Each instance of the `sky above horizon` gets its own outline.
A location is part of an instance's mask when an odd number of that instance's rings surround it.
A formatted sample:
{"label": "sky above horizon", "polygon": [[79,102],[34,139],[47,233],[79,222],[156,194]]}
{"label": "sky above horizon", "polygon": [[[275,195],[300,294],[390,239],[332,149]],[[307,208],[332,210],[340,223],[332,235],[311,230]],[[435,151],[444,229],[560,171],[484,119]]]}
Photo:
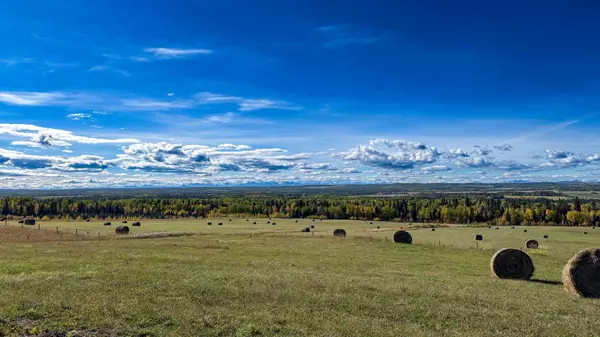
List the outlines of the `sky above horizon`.
{"label": "sky above horizon", "polygon": [[600,181],[600,146],[599,129],[600,49],[600,3],[592,1],[547,2],[537,1],[270,1],[161,1],[61,1],[23,0],[0,4],[0,188],[57,188],[293,184],[443,182]]}

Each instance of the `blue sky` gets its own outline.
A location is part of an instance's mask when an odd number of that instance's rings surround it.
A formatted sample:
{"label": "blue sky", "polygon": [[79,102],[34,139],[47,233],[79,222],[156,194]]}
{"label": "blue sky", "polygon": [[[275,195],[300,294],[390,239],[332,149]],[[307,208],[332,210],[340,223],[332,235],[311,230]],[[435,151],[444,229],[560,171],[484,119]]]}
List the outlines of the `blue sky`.
{"label": "blue sky", "polygon": [[98,2],[25,0],[0,5],[0,178],[5,188],[71,188],[137,186],[185,186],[259,183],[296,184],[335,183],[560,181],[567,180],[600,181],[600,142],[595,131],[599,128],[600,48],[596,38],[600,30],[600,4],[592,1],[555,2],[529,1],[227,1],[106,1]]}

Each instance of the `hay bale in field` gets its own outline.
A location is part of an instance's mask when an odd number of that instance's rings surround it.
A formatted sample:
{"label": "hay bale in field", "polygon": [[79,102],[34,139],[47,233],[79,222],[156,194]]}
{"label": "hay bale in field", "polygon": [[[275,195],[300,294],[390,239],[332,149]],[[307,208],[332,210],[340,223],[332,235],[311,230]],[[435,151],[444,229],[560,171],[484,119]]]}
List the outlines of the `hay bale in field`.
{"label": "hay bale in field", "polygon": [[587,298],[600,298],[600,249],[596,248],[591,248],[580,251],[571,258],[565,266],[562,273],[562,280],[565,290],[571,294]]}
{"label": "hay bale in field", "polygon": [[483,236],[480,234],[476,234],[475,236],[475,240],[477,241],[481,241],[483,240]]}
{"label": "hay bale in field", "polygon": [[489,225],[486,227],[491,228],[491,226]]}
{"label": "hay bale in field", "polygon": [[138,222],[135,222],[131,225],[134,226],[139,226],[137,227],[141,226],[141,224],[138,220]]}
{"label": "hay bale in field", "polygon": [[314,219],[311,221],[315,222],[317,220]]}
{"label": "hay bale in field", "polygon": [[412,236],[407,231],[401,230],[394,233],[394,242],[397,243],[411,244],[412,242]]}
{"label": "hay bale in field", "polygon": [[36,223],[35,219],[29,218],[28,219],[24,219],[24,222],[22,222],[26,225],[35,225]]}
{"label": "hay bale in field", "polygon": [[228,221],[232,221],[232,219],[228,219]]}
{"label": "hay bale in field", "polygon": [[111,222],[106,222],[105,221],[104,226],[111,226]]}
{"label": "hay bale in field", "polygon": [[207,225],[211,226],[212,224],[212,222],[208,222]]}
{"label": "hay bale in field", "polygon": [[274,222],[272,222],[271,225],[276,225],[276,223]]}
{"label": "hay bale in field", "polygon": [[544,235],[543,238],[546,239],[550,236],[547,235]]}
{"label": "hay bale in field", "polygon": [[314,225],[311,225],[310,228],[313,229],[315,228]]}
{"label": "hay bale in field", "polygon": [[117,226],[115,230],[116,234],[125,235],[129,234],[129,228],[128,226],[120,225],[122,226]]}
{"label": "hay bale in field", "polygon": [[335,229],[333,233],[334,237],[346,237],[346,231],[343,229]]}
{"label": "hay bale in field", "polygon": [[19,224],[23,224],[24,222],[24,220],[19,220],[18,222]]}
{"label": "hay bale in field", "polygon": [[258,223],[254,222],[251,224],[255,225]]}
{"label": "hay bale in field", "polygon": [[588,234],[586,230],[583,234],[586,235]]}
{"label": "hay bale in field", "polygon": [[495,227],[496,230],[499,230],[499,227]]}
{"label": "hay bale in field", "polygon": [[490,267],[493,274],[502,279],[512,279],[527,280],[531,278],[534,272],[534,265],[532,259],[524,252],[520,250],[511,248],[500,249],[492,258]]}
{"label": "hay bale in field", "polygon": [[91,219],[87,219],[86,222],[91,222]]}
{"label": "hay bale in field", "polygon": [[302,229],[301,232],[309,233],[311,231],[309,227],[306,227]]}
{"label": "hay bale in field", "polygon": [[127,220],[122,221],[123,224],[127,224],[128,223]]}
{"label": "hay bale in field", "polygon": [[247,223],[249,220],[250,219],[246,219]]}
{"label": "hay bale in field", "polygon": [[515,229],[514,225],[513,227],[512,225],[511,229]]}
{"label": "hay bale in field", "polygon": [[380,229],[380,226],[376,226],[377,229]]}
{"label": "hay bale in field", "polygon": [[267,221],[267,224],[270,224],[270,221]]}
{"label": "hay bale in field", "polygon": [[224,224],[221,222],[220,222],[216,225],[221,226]]}
{"label": "hay bale in field", "polygon": [[371,226],[373,223],[374,222],[370,222]]}
{"label": "hay bale in field", "polygon": [[524,233],[527,233],[527,230],[525,228]]}
{"label": "hay bale in field", "polygon": [[295,223],[298,223],[298,220],[295,220]]}
{"label": "hay bale in field", "polygon": [[431,228],[431,231],[435,231],[435,228]]}
{"label": "hay bale in field", "polygon": [[531,239],[526,241],[526,247],[530,249],[538,249],[539,245],[538,241]]}

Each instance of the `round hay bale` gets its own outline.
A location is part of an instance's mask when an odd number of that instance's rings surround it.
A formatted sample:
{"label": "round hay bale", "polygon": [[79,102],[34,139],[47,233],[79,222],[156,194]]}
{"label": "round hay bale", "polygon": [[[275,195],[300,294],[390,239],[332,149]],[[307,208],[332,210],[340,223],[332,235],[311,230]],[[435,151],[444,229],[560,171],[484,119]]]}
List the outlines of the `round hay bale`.
{"label": "round hay bale", "polygon": [[139,226],[137,227],[141,226],[141,224],[138,220],[138,222],[135,222],[131,225],[134,226]]}
{"label": "round hay bale", "polygon": [[129,228],[128,226],[120,225],[122,226],[117,226],[115,230],[116,234],[125,235],[129,234]]}
{"label": "round hay bale", "polygon": [[530,249],[538,249],[539,245],[538,241],[531,239],[526,241],[526,247]]}
{"label": "round hay bale", "polygon": [[394,233],[394,242],[397,243],[411,244],[412,242],[412,236],[407,231],[401,230]]}
{"label": "round hay bale", "polygon": [[499,227],[495,227],[496,230],[499,230]]}
{"label": "round hay bale", "polygon": [[315,222],[317,220],[314,219],[311,221]]}
{"label": "round hay bale", "polygon": [[212,222],[208,222],[207,225],[211,226],[212,224]]}
{"label": "round hay bale", "polygon": [[232,221],[232,219],[228,219],[228,221]]}
{"label": "round hay bale", "polygon": [[105,221],[104,226],[111,226],[111,222],[106,222]]}
{"label": "round hay bale", "polygon": [[490,228],[492,227],[488,225],[487,227]]}
{"label": "round hay bale", "polygon": [[221,222],[220,222],[216,225],[221,226],[224,224]]}
{"label": "round hay bale", "polygon": [[518,249],[506,248],[497,252],[491,259],[491,269],[493,274],[502,279],[512,279],[527,280],[531,278],[534,272],[534,265],[532,259],[524,252]]}
{"label": "round hay bale", "polygon": [[311,231],[309,227],[305,227],[307,228],[302,229],[302,232],[309,233]]}
{"label": "round hay bale", "polygon": [[255,225],[258,223],[254,222],[251,224]]}
{"label": "round hay bale", "polygon": [[525,228],[524,232],[527,233],[527,230]]}
{"label": "round hay bale", "polygon": [[513,227],[512,225],[511,229],[515,229],[514,225]]}
{"label": "round hay bale", "polygon": [[295,223],[298,223],[298,220],[295,220]]}
{"label": "round hay bale", "polygon": [[270,221],[267,221],[267,224],[270,224]]}
{"label": "round hay bale", "polygon": [[435,228],[431,228],[431,231],[435,231]]}
{"label": "round hay bale", "polygon": [[583,234],[586,235],[588,234],[586,230]]}
{"label": "round hay bale", "polygon": [[346,231],[343,229],[335,229],[333,233],[334,237],[346,237]]}
{"label": "round hay bale", "polygon": [[370,222],[370,224],[373,224],[373,222]]}
{"label": "round hay bale", "polygon": [[380,226],[376,226],[377,229],[380,229]]}
{"label": "round hay bale", "polygon": [[274,222],[272,222],[271,225],[276,225],[276,223]]}
{"label": "round hay bale", "polygon": [[476,234],[475,236],[475,240],[477,241],[481,241],[483,240],[483,236],[480,234]]}
{"label": "round hay bale", "polygon": [[247,223],[249,220],[250,219],[246,219]]}
{"label": "round hay bale", "polygon": [[548,235],[544,235],[543,238],[546,239],[548,238]]}
{"label": "round hay bale", "polygon": [[86,222],[91,222],[91,219],[87,219]]}
{"label": "round hay bale", "polygon": [[121,222],[124,224],[126,224],[129,223],[125,220]]}
{"label": "round hay bale", "polygon": [[315,228],[314,225],[311,225],[310,228],[313,229]]}
{"label": "round hay bale", "polygon": [[572,257],[564,267],[562,275],[562,281],[564,285],[564,289],[571,294],[587,298],[600,298],[600,249],[595,248],[591,248],[580,251]]}

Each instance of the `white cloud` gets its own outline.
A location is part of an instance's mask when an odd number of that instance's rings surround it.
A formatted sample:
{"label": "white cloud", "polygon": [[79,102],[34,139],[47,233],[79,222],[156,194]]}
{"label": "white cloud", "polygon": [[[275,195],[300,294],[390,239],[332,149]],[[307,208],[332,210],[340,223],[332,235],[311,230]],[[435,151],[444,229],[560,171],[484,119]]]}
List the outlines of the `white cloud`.
{"label": "white cloud", "polygon": [[71,114],[68,114],[66,117],[72,120],[78,120],[90,118],[93,116],[91,114],[79,113],[75,113]]}
{"label": "white cloud", "polygon": [[459,149],[451,149],[450,148],[449,153],[451,157],[469,157],[469,153],[465,151],[461,148],[457,148]]}
{"label": "white cloud", "polygon": [[170,97],[171,97],[175,95],[174,93],[170,92],[166,95]]}
{"label": "white cloud", "polygon": [[384,168],[395,169],[410,169],[417,165],[432,163],[436,161],[441,154],[435,147],[429,146],[422,143],[399,140],[379,139],[370,141],[368,144],[337,154],[336,156],[348,161],[357,161],[365,165]]}
{"label": "white cloud", "polygon": [[36,147],[47,146],[56,146],[69,147],[71,143],[90,144],[119,144],[136,143],[141,141],[134,139],[127,138],[115,139],[109,139],[74,135],[71,131],[56,129],[42,127],[29,124],[0,124],[0,134],[4,134],[15,137],[24,138],[29,138],[29,141],[18,141],[11,143],[14,145],[19,145]]}
{"label": "white cloud", "polygon": [[134,56],[132,56],[128,58],[132,61],[139,62],[150,62],[150,59],[146,57]]}
{"label": "white cloud", "polygon": [[197,55],[206,54],[211,54],[213,50],[205,49],[187,49],[165,48],[145,48],[144,51],[151,54],[155,57],[159,59],[167,59],[180,58]]}

